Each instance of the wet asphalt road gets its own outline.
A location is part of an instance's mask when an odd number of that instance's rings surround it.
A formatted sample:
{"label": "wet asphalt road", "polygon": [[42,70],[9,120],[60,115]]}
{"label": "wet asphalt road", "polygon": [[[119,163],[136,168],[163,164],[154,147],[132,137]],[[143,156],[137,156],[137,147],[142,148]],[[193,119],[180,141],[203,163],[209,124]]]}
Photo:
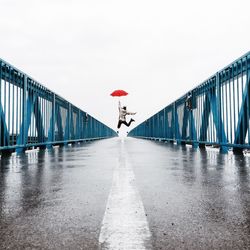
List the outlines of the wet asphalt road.
{"label": "wet asphalt road", "polygon": [[0,182],[0,249],[98,249],[102,223],[106,208],[107,201],[111,190],[114,170],[119,162],[120,152],[126,152],[126,157],[134,171],[135,184],[140,196],[151,234],[150,243],[146,247],[154,249],[250,249],[250,157],[235,156],[231,154],[224,155],[212,150],[205,151],[195,150],[191,148],[156,142],[130,138],[126,138],[123,143],[124,151],[120,150],[122,142],[120,138],[99,141],[79,144],[47,151],[31,151],[24,154],[1,159]]}

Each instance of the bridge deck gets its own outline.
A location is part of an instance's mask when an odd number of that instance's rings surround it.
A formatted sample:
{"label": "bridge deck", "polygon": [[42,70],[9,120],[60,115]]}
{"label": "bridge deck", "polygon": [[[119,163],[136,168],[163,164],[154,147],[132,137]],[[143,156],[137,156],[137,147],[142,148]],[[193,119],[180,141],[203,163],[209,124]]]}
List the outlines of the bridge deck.
{"label": "bridge deck", "polygon": [[0,185],[0,249],[155,249],[250,249],[250,158],[230,154],[224,155],[214,151],[201,151],[190,148],[162,143],[130,138],[115,138],[54,149],[50,151],[33,151],[1,160]]}

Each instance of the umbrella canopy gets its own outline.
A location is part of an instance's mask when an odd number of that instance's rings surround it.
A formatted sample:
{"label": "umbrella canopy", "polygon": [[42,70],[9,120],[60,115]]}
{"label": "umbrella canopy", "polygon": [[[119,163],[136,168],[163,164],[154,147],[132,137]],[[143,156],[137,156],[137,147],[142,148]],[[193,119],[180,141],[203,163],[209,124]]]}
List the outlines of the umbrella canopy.
{"label": "umbrella canopy", "polygon": [[123,90],[116,90],[112,92],[111,95],[112,96],[116,97],[115,96],[121,97],[119,96],[125,96],[129,94],[125,91]]}

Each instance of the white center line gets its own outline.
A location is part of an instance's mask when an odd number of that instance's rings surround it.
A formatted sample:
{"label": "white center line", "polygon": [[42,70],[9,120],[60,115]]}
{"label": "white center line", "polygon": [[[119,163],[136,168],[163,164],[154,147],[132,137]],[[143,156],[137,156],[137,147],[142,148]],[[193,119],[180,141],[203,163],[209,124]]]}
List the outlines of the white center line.
{"label": "white center line", "polygon": [[126,250],[141,249],[151,249],[150,241],[151,233],[150,233],[142,201],[135,184],[135,176],[132,167],[128,161],[124,144],[124,141],[121,141],[121,148],[118,163],[114,170],[112,186],[103,220],[101,231],[99,238],[99,249],[106,249],[115,250],[122,249]]}

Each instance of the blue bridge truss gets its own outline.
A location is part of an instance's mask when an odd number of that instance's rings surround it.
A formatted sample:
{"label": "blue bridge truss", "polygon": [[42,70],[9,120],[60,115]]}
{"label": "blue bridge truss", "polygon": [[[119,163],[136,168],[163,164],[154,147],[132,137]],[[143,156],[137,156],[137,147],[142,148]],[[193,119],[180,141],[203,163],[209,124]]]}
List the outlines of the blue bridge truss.
{"label": "blue bridge truss", "polygon": [[128,136],[139,137],[149,139],[156,139],[174,142],[178,144],[191,144],[195,147],[199,146],[212,145],[220,147],[221,151],[226,152],[230,147],[236,152],[242,152],[242,149],[250,149],[250,122],[249,118],[250,114],[250,51],[248,53],[221,70],[212,76],[197,87],[193,89],[139,125],[129,132]]}
{"label": "blue bridge truss", "polygon": [[4,61],[0,59],[0,149],[1,153],[9,153],[15,151],[22,151],[28,148],[37,147],[50,147],[53,145],[60,145],[87,140],[91,140],[117,136],[116,132],[90,115],[75,106],[63,98],[48,89],[24,73]]}

